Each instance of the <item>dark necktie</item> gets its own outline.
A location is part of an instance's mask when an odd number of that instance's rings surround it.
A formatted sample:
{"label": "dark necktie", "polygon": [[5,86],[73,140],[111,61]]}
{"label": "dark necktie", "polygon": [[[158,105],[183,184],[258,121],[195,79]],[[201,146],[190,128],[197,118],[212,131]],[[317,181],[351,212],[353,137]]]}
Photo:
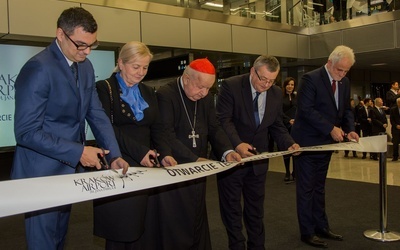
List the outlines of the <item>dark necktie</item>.
{"label": "dark necktie", "polygon": [[253,109],[255,118],[256,126],[258,127],[260,123],[260,121],[258,109],[258,98],[260,94],[260,92],[256,92],[256,95],[254,99],[253,100]]}
{"label": "dark necktie", "polygon": [[76,83],[77,87],[78,85],[78,69],[76,61],[75,63],[74,61],[72,65],[71,63],[70,69],[71,67],[71,70],[73,73]]}
{"label": "dark necktie", "polygon": [[336,88],[336,81],[334,80],[332,80],[332,89],[334,94],[335,94]]}

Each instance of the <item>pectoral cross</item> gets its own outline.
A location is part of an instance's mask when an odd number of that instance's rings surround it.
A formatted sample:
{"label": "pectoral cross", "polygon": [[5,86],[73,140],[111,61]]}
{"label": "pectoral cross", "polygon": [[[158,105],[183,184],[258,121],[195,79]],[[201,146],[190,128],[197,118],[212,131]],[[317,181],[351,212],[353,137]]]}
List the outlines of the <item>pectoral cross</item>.
{"label": "pectoral cross", "polygon": [[196,138],[199,138],[199,134],[195,134],[195,132],[196,131],[192,130],[191,135],[188,135],[188,138],[193,140],[193,148],[196,148],[197,146],[196,142]]}

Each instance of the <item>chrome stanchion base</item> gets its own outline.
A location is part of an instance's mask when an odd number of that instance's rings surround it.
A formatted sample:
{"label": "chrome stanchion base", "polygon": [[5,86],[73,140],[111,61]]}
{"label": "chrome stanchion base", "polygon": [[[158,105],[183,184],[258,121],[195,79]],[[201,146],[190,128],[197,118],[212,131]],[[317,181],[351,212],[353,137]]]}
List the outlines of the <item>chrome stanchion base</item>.
{"label": "chrome stanchion base", "polygon": [[364,232],[364,236],[370,239],[383,242],[388,242],[399,241],[400,239],[400,233],[391,231],[383,232],[378,231],[380,230],[367,230]]}

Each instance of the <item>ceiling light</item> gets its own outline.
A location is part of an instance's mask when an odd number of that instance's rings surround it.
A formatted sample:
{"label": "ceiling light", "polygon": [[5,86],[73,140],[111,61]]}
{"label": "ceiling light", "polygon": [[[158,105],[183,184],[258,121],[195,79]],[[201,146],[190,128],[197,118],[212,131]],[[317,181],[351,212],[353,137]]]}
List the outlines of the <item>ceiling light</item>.
{"label": "ceiling light", "polygon": [[376,64],[371,64],[371,66],[385,66],[388,64],[386,63],[374,63]]}
{"label": "ceiling light", "polygon": [[212,7],[222,8],[223,6],[223,4],[219,4],[210,2],[206,2],[208,3],[205,3],[205,5]]}

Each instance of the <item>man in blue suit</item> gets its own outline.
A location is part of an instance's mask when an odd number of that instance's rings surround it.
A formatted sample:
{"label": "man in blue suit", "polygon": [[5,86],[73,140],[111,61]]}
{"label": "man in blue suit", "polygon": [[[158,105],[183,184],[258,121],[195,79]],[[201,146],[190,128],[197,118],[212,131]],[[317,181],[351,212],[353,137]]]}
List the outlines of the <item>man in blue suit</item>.
{"label": "man in blue suit", "polygon": [[[122,169],[125,174],[129,166],[122,158],[111,124],[103,109],[96,92],[94,70],[90,61],[86,58],[89,53],[98,46],[97,37],[97,25],[92,15],[82,8],[71,8],[63,11],[57,22],[56,38],[47,48],[30,59],[22,68],[16,80],[15,87],[15,136],[17,142],[11,176],[14,179],[70,174],[80,171],[85,167],[92,167],[101,168],[97,154],[103,153],[102,149],[85,145],[85,120],[87,120],[97,140],[97,144],[104,148],[113,169]],[[26,213],[25,218],[27,243],[29,249],[62,249],[67,231],[71,205]],[[75,65],[74,72],[69,66]]]}
{"label": "man in blue suit", "polygon": [[[351,48],[344,46],[337,46],[330,55],[326,64],[322,67],[303,75],[299,84],[297,100],[298,107],[294,125],[291,132],[292,138],[302,146],[309,146],[329,144],[346,140],[353,140],[358,141],[359,137],[354,131],[354,119],[350,104],[350,81],[345,76],[355,62],[355,57]],[[332,232],[329,226],[325,208],[325,181],[331,157],[333,151],[325,151],[321,152],[305,152],[295,157],[296,175],[297,212],[302,241],[314,247],[327,248],[327,243],[319,238],[320,237],[336,240],[343,240],[342,236]]]}

